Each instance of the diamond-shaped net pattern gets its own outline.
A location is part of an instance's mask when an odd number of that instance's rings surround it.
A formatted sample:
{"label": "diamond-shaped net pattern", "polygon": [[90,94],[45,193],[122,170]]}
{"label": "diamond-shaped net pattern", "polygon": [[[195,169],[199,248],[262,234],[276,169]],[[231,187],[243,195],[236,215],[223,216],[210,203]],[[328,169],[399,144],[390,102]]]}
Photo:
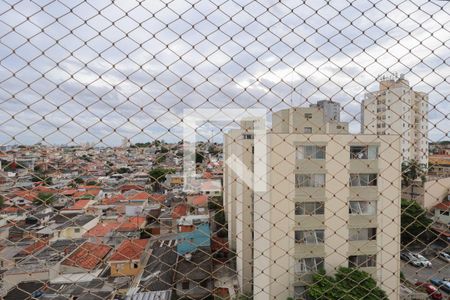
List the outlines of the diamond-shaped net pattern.
{"label": "diamond-shaped net pattern", "polygon": [[449,115],[450,3],[438,0],[380,1],[120,0],[4,0],[0,2],[0,291],[2,299],[387,299],[446,299],[450,293],[450,162]]}

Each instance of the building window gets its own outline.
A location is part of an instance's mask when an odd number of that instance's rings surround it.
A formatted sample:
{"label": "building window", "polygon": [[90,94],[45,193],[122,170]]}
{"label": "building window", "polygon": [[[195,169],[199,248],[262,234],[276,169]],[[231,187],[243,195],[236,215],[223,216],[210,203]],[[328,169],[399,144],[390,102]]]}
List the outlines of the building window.
{"label": "building window", "polygon": [[311,272],[316,272],[324,269],[324,258],[320,257],[313,257],[311,258],[306,258],[300,259],[298,263],[295,264],[294,270],[296,274],[299,274]]}
{"label": "building window", "polygon": [[304,133],[312,133],[312,127],[304,127]]}
{"label": "building window", "polygon": [[304,116],[306,119],[311,119],[312,117],[312,113],[305,113]]}
{"label": "building window", "polygon": [[350,146],[350,159],[366,159],[373,160],[377,159],[378,155],[378,146],[372,145],[368,145],[370,146]]}
{"label": "building window", "polygon": [[325,185],[325,174],[296,174],[295,176],[295,180],[296,188],[303,187],[324,187]]}
{"label": "building window", "polygon": [[350,174],[350,186],[354,187],[361,186],[377,186],[377,174]]}
{"label": "building window", "polygon": [[299,230],[295,231],[295,241],[296,243],[307,244],[316,244],[323,243],[324,241],[324,230],[307,230],[301,231],[303,230]]}
{"label": "building window", "polygon": [[295,214],[298,215],[323,215],[324,213],[324,202],[298,202],[296,203],[295,204]]}
{"label": "building window", "polygon": [[376,265],[376,255],[359,255],[357,256],[350,256],[349,259],[349,267],[375,267]]}
{"label": "building window", "polygon": [[252,134],[243,134],[243,139],[253,139],[254,137],[254,135]]}
{"label": "building window", "polygon": [[351,228],[353,229],[349,229],[349,240],[352,241],[358,241],[365,240],[363,241],[372,240],[376,240],[376,228]]}
{"label": "building window", "polygon": [[79,233],[80,232],[80,228],[75,228],[74,231],[75,233]]}
{"label": "building window", "polygon": [[354,215],[375,215],[376,213],[376,202],[374,201],[350,201],[349,204],[349,214]]}
{"label": "building window", "polygon": [[326,147],[324,146],[309,145],[306,145],[302,146],[298,146],[297,149],[297,158],[298,160],[309,159],[325,160]]}
{"label": "building window", "polygon": [[138,263],[133,263],[133,268],[136,269],[140,266],[139,265]]}

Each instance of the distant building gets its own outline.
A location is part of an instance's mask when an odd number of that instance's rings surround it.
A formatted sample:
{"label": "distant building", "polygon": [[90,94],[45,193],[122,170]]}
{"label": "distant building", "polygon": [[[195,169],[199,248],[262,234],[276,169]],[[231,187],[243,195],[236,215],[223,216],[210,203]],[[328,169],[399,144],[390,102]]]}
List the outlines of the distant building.
{"label": "distant building", "polygon": [[401,152],[403,161],[411,160],[413,159],[426,166],[428,165],[428,95],[422,92],[414,91],[402,74],[400,77],[382,77],[379,81],[379,87],[377,91],[366,94],[361,107],[362,121],[361,119],[362,133],[367,134],[392,135],[399,135],[401,140]]}
{"label": "distant building", "polygon": [[177,222],[178,228],[178,235],[177,252],[179,255],[183,255],[197,251],[200,248],[209,248],[211,245],[211,236],[209,222],[209,215],[189,215],[180,218]]}
{"label": "distant building", "polygon": [[310,107],[317,107],[323,110],[324,118],[325,122],[340,122],[340,103],[329,100],[322,100],[320,101],[319,101],[315,104],[311,104]]}
{"label": "distant building", "polygon": [[[329,122],[319,107],[298,107],[275,112],[272,118],[273,129],[266,134],[268,171],[266,179],[267,191],[255,190],[253,184],[242,179],[226,163],[224,175],[224,206],[227,218],[230,247],[235,251],[238,280],[240,292],[252,295],[254,300],[288,298],[303,299],[312,274],[322,268],[332,274],[338,266],[358,267],[371,274],[392,300],[398,300],[400,281],[400,268],[398,255],[400,251],[400,224],[394,221],[400,214],[400,148],[399,137],[395,135],[352,135],[348,133],[348,123]],[[243,164],[252,171],[256,168],[257,152],[253,153],[257,137],[253,135],[253,122],[243,121],[240,130],[231,130],[225,135],[224,152],[226,161],[234,156],[240,159]]]}
{"label": "distant building", "polygon": [[133,239],[131,240],[124,240],[118,247],[109,259],[109,264],[111,268],[111,276],[115,277],[122,276],[134,276],[138,274],[142,270],[143,266],[144,252],[146,250],[149,240],[147,239]]}

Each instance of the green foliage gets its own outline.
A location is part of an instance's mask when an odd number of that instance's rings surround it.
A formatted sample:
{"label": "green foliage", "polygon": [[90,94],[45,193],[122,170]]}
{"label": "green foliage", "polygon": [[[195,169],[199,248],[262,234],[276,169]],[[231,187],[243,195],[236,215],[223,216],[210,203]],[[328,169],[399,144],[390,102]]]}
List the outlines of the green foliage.
{"label": "green foliage", "polygon": [[204,160],[205,154],[202,152],[197,151],[195,155],[195,159],[197,164],[202,164]]}
{"label": "green foliage", "polygon": [[404,161],[402,164],[402,184],[405,186],[409,186],[411,182],[418,178],[421,178],[423,182],[425,179],[426,172],[426,168],[422,165],[416,160],[410,160],[408,161]]}
{"label": "green foliage", "polygon": [[90,181],[89,181],[85,184],[90,186],[92,185],[93,186],[101,185],[96,181],[92,180]]}
{"label": "green foliage", "polygon": [[4,202],[5,202],[4,198],[1,194],[0,197],[0,208],[4,206]]}
{"label": "green foliage", "polygon": [[76,184],[83,184],[84,182],[85,181],[81,178],[75,178],[74,181]]}
{"label": "green foliage", "polygon": [[165,147],[161,147],[160,152],[161,153],[165,153],[169,152],[169,149]]}
{"label": "green foliage", "polygon": [[166,175],[169,174],[174,173],[174,169],[167,169],[159,167],[155,168],[153,168],[149,173],[150,181],[153,187],[154,191],[160,191],[161,189],[161,183],[165,181],[166,179]]}
{"label": "green foliage", "polygon": [[424,241],[427,240],[428,229],[432,222],[432,220],[426,216],[426,212],[418,203],[413,200],[402,199],[401,202],[401,240],[402,244],[407,244],[411,242],[415,241],[419,242],[420,240]]}
{"label": "green foliage", "polygon": [[54,202],[55,198],[55,197],[52,193],[44,192],[40,192],[37,196],[35,200],[38,204],[41,204],[48,205]]}
{"label": "green foliage", "polygon": [[53,183],[53,178],[44,173],[36,172],[38,173],[34,173],[32,177],[32,182],[43,182],[45,186],[46,185],[52,185]]}
{"label": "green foliage", "polygon": [[118,169],[117,172],[117,173],[121,174],[130,173],[130,169],[125,167],[122,167]]}
{"label": "green foliage", "polygon": [[313,284],[308,289],[308,294],[312,299],[331,300],[337,299],[346,300],[355,300],[359,299],[372,300],[387,300],[388,298],[385,292],[378,287],[375,280],[367,273],[358,269],[350,268],[340,267],[334,277],[326,275],[324,271],[322,271],[313,275]]}

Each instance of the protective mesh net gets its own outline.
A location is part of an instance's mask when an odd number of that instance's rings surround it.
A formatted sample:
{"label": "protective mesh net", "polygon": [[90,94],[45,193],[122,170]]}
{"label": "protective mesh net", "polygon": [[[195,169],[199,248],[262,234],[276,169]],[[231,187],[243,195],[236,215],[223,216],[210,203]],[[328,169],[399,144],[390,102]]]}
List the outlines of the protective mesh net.
{"label": "protective mesh net", "polygon": [[0,296],[9,299],[421,299],[447,297],[450,292],[450,202],[449,78],[450,5],[448,1],[298,1],[242,0],[238,1],[62,0],[17,1],[3,0],[0,6]]}

